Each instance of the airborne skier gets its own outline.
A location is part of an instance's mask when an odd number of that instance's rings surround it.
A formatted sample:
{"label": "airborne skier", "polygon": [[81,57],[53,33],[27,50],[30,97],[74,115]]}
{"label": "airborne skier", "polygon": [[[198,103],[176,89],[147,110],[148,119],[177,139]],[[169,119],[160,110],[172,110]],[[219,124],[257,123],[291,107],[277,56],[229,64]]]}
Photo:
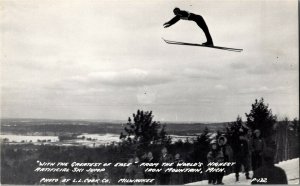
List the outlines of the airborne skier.
{"label": "airborne skier", "polygon": [[165,23],[164,24],[164,28],[170,27],[171,26],[177,22],[181,19],[184,20],[188,20],[196,22],[198,26],[202,29],[206,37],[207,41],[201,45],[210,46],[214,46],[213,41],[208,28],[202,16],[188,12],[189,11],[180,10],[179,8],[175,8],[173,11],[175,15],[176,16],[169,21]]}

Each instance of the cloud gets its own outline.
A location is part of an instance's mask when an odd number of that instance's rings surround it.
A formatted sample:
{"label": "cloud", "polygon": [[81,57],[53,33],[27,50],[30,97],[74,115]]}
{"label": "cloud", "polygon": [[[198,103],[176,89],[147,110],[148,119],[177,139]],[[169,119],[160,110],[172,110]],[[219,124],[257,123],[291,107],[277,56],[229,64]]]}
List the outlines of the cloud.
{"label": "cloud", "polygon": [[219,84],[215,86],[215,89],[222,90],[226,90],[227,88],[227,86]]}
{"label": "cloud", "polygon": [[287,86],[279,86],[274,88],[270,88],[266,86],[259,86],[261,87],[252,88],[254,87],[250,88],[246,88],[242,89],[239,91],[237,92],[240,94],[254,94],[271,93],[275,93],[277,94],[281,92],[282,93],[286,91],[291,89],[293,87]]}
{"label": "cloud", "polygon": [[174,76],[173,76],[167,72],[163,71],[153,71],[149,72],[141,69],[127,69],[129,70],[121,71],[112,71],[98,72],[94,72],[90,73],[85,76],[74,76],[69,79],[72,81],[88,84],[96,84],[98,83],[111,86],[132,87],[136,87],[147,86],[163,84],[173,81],[174,81]]}
{"label": "cloud", "polygon": [[249,65],[246,63],[241,62],[239,61],[240,62],[235,62],[230,64],[230,67],[233,69],[238,69],[236,70],[242,69],[246,69]]}
{"label": "cloud", "polygon": [[298,70],[298,66],[299,65],[286,62],[279,62],[276,61],[272,62],[265,62],[258,64],[254,65],[250,68],[247,69],[247,72],[251,74],[266,74],[280,72],[285,71],[287,72],[296,71]]}
{"label": "cloud", "polygon": [[[36,0],[19,1],[12,0],[3,2],[5,16],[0,25],[4,34],[3,40],[2,89],[3,94],[2,99],[8,107],[3,116],[19,116],[57,118],[97,118],[124,119],[141,105],[148,109],[153,110],[158,117],[171,120],[176,116],[180,120],[214,120],[223,121],[235,118],[236,114],[248,111],[250,103],[255,97],[266,97],[271,105],[287,104],[288,106],[278,108],[279,113],[298,114],[295,104],[299,99],[298,62],[297,2],[281,1],[277,3],[253,1],[243,3],[212,1],[204,1],[190,6],[188,2],[168,1],[161,1],[159,6],[151,1],[144,3],[134,3],[111,1],[78,1],[70,3],[64,0],[54,3],[50,0],[46,0],[39,4]],[[204,16],[216,45],[243,48],[244,52],[238,53],[207,48],[166,45],[161,38],[197,43],[205,42],[205,35],[194,22],[181,21],[168,29],[163,29],[162,24],[172,17],[172,9],[176,6]]]}
{"label": "cloud", "polygon": [[190,78],[197,78],[214,79],[220,79],[220,76],[218,74],[211,72],[207,70],[201,70],[197,69],[185,68],[183,71],[183,75]]}

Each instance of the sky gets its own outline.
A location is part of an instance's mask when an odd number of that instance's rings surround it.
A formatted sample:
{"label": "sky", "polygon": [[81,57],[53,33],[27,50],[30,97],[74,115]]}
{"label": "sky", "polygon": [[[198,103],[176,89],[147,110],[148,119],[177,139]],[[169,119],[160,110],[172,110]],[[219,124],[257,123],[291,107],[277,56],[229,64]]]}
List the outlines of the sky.
{"label": "sky", "polygon": [[[255,99],[264,98],[265,102],[279,118],[287,117],[291,119],[299,116],[298,4],[297,0],[195,0],[178,1],[125,0],[121,1],[111,0],[1,0],[0,7],[1,44],[0,48],[1,62],[1,118],[93,119],[102,120],[125,120],[139,109],[147,111],[152,110],[156,121],[218,122],[233,121],[239,114],[245,121],[245,113],[249,113]],[[192,21],[181,20],[170,28],[163,28],[163,24],[171,19],[174,15],[172,11],[175,7],[203,16],[208,26],[215,45],[244,49],[241,53],[201,47],[170,45],[163,42],[162,38],[172,40],[196,43],[206,42],[204,32]]]}

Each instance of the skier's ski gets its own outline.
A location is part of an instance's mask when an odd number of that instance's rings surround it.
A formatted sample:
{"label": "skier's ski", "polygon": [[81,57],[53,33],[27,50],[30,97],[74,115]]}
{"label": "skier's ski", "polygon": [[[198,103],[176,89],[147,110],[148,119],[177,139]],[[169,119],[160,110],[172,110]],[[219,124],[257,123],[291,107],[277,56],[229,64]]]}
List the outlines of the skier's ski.
{"label": "skier's ski", "polygon": [[162,39],[168,44],[184,45],[191,46],[195,46],[206,47],[218,49],[232,51],[236,52],[240,52],[244,50],[242,49],[232,48],[217,46],[201,45],[203,44],[191,43],[182,42],[167,40],[163,38]]}

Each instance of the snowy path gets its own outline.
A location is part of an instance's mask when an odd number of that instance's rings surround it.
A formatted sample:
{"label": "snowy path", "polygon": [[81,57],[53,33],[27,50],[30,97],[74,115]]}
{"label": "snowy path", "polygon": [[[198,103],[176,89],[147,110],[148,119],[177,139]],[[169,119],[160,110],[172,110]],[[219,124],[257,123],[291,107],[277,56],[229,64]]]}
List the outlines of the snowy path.
{"label": "snowy path", "polygon": [[[299,184],[299,158],[297,158],[295,159],[289,160],[278,163],[276,166],[280,167],[285,170],[286,173],[288,178],[288,184]],[[224,184],[229,185],[249,185],[251,184],[251,180],[246,180],[245,175],[242,173],[240,173],[240,180],[239,182],[235,182],[235,174],[233,173],[226,176],[224,176],[223,181]],[[204,181],[195,182],[187,184],[185,185],[206,185],[208,184],[207,180],[202,180]],[[250,177],[252,177],[252,170],[250,173]]]}

